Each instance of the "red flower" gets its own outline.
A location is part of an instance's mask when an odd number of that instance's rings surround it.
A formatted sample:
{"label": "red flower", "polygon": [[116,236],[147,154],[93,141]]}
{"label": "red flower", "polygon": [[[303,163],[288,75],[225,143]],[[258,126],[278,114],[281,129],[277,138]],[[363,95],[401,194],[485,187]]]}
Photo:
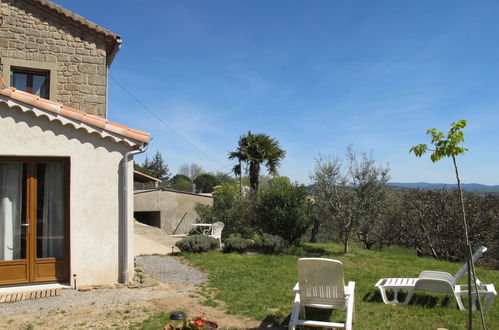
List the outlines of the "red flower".
{"label": "red flower", "polygon": [[200,318],[198,319],[194,322],[194,327],[197,328],[201,326],[204,326],[204,320]]}

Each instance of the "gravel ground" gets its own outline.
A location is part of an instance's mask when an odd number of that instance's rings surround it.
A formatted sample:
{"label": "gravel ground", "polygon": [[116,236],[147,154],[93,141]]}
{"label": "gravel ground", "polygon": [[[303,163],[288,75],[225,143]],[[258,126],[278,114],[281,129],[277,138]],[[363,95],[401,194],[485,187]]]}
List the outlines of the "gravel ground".
{"label": "gravel ground", "polygon": [[191,267],[182,264],[173,258],[165,256],[143,256],[136,259],[137,264],[142,266],[147,272],[164,284],[152,287],[132,288],[101,289],[82,292],[69,289],[64,289],[60,291],[60,296],[9,303],[0,304],[0,317],[18,314],[41,314],[56,310],[60,310],[78,306],[109,306],[127,304],[159,298],[176,297],[187,296],[193,288],[192,284],[197,284],[206,281],[206,275]]}
{"label": "gravel ground", "polygon": [[154,287],[135,289],[124,288],[114,289],[103,289],[92,291],[82,292],[69,289],[64,289],[60,291],[60,296],[29,300],[11,303],[5,303],[0,305],[0,317],[19,314],[41,314],[56,310],[61,310],[77,306],[106,306],[126,304],[158,298],[162,298],[188,295],[191,287],[171,286],[160,286]]}
{"label": "gravel ground", "polygon": [[171,257],[163,256],[140,256],[136,258],[136,263],[144,268],[148,272],[163,283],[172,284],[196,284],[204,282],[207,280],[207,276],[196,269],[183,264]]}
{"label": "gravel ground", "polygon": [[[186,297],[194,289],[193,285],[206,281],[207,276],[194,268],[185,265],[171,257],[165,256],[141,256],[136,258],[136,262],[151,276],[163,283],[152,287],[127,288],[122,287],[114,289],[101,289],[82,292],[69,289],[62,289],[59,296],[0,304],[0,318],[12,315],[27,314],[31,315],[43,314],[48,312],[82,306],[114,306],[170,297]],[[170,244],[174,239],[163,233],[160,229],[140,224],[135,224],[136,231],[163,244]]]}

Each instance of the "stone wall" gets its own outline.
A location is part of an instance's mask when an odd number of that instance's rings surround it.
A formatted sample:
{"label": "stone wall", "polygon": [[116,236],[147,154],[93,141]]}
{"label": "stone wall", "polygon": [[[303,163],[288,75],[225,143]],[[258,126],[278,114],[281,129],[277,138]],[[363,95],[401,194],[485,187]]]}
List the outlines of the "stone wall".
{"label": "stone wall", "polygon": [[10,70],[11,66],[30,68],[37,68],[50,71],[50,99],[68,106],[102,117],[106,117],[106,95],[107,75],[105,42],[98,35],[83,27],[67,22],[24,1],[12,0],[0,0],[0,13],[2,20],[0,27],[0,74],[6,82],[10,84]]}

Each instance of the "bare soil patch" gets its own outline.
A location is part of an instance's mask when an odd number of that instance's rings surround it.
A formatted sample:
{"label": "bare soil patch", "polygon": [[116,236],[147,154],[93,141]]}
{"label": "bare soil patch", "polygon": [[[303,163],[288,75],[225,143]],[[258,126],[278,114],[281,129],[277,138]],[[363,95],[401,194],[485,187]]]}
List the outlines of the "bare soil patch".
{"label": "bare soil patch", "polygon": [[132,303],[106,306],[75,306],[43,313],[36,313],[20,314],[5,316],[0,319],[0,329],[7,329],[47,329],[127,329],[130,325],[139,323],[153,315],[162,312],[169,312],[179,310],[185,311],[189,317],[195,317],[204,314],[206,318],[217,322],[221,328],[233,328],[244,329],[258,327],[259,323],[253,320],[232,315],[228,315],[216,308],[201,305],[201,300],[197,297],[187,296],[160,298]]}

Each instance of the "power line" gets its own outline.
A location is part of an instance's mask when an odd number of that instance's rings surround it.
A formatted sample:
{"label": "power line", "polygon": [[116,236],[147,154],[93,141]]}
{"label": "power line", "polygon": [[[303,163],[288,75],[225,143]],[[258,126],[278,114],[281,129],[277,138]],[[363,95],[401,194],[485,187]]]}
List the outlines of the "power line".
{"label": "power line", "polygon": [[[120,88],[132,98],[141,106],[161,123],[165,126],[176,135],[200,153],[215,163],[220,164],[217,160],[214,159],[182,135],[164,121],[144,104],[143,102],[134,95],[124,86],[119,82],[109,73],[109,76],[113,82],[117,84]],[[222,169],[227,167],[231,165],[228,165],[221,168]]]}

